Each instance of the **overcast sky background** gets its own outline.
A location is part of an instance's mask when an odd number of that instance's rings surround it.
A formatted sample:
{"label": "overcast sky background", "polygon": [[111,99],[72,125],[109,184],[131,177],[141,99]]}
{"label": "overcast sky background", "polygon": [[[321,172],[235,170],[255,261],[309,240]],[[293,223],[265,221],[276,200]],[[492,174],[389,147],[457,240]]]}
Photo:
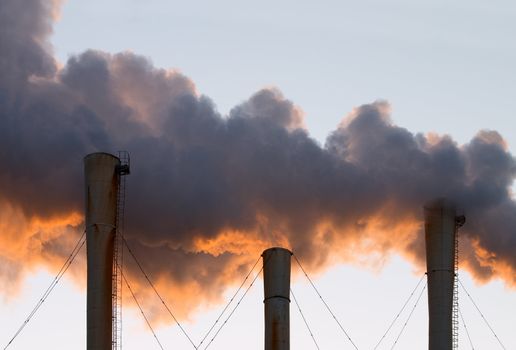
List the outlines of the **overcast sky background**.
{"label": "overcast sky background", "polygon": [[[268,1],[255,2],[229,1],[205,2],[199,1],[67,0],[52,38],[56,55],[63,64],[68,57],[90,48],[113,52],[129,50],[150,58],[157,67],[178,69],[193,80],[199,92],[210,97],[223,115],[262,87],[275,86],[304,111],[306,126],[312,136],[323,143],[327,135],[353,107],[380,99],[390,101],[394,123],[414,132],[449,134],[460,143],[466,142],[481,129],[496,129],[504,136],[512,152],[516,154],[516,41],[516,5],[511,1],[456,1],[452,4],[442,1],[416,3],[409,1],[327,1],[323,4],[309,1]],[[394,255],[383,267],[337,266],[314,278],[317,285],[359,348],[372,349],[423,273]],[[74,349],[85,348],[86,298],[80,287],[67,280],[60,285],[11,348]],[[516,349],[515,325],[516,292],[497,280],[481,286],[474,284],[465,272],[460,277],[507,348]],[[210,349],[263,349],[262,284],[258,281]],[[321,349],[352,348],[305,280],[294,280],[293,288]],[[0,339],[4,344],[24,319],[53,277],[44,271],[37,271],[27,280],[23,293],[13,300],[0,303]],[[159,349],[136,310],[124,309],[124,349]],[[425,293],[396,349],[424,349],[427,345],[427,306]],[[465,295],[461,292],[461,307],[476,349],[495,349],[499,346]],[[292,350],[316,349],[293,303],[291,304]],[[195,339],[200,339],[220,310],[216,308],[195,315],[185,326]],[[175,326],[157,328],[165,348],[188,349],[189,345]],[[380,349],[389,349],[400,328],[396,326]],[[461,325],[461,349],[470,348]],[[131,205],[131,180],[129,176],[127,205]],[[405,322],[406,312],[398,324]]]}

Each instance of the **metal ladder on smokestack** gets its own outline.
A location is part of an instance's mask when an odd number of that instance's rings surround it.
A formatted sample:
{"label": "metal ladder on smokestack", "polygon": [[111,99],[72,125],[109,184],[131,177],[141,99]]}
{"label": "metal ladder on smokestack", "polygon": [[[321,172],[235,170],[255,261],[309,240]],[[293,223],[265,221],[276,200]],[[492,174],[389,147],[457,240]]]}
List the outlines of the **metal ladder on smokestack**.
{"label": "metal ladder on smokestack", "polygon": [[120,164],[116,169],[118,177],[119,183],[117,198],[117,222],[113,253],[112,289],[112,350],[122,350],[122,277],[123,255],[123,242],[124,222],[125,200],[126,175],[130,174],[130,157],[128,151],[119,151],[118,156],[120,160]]}
{"label": "metal ladder on smokestack", "polygon": [[459,239],[458,241],[459,228],[463,226],[465,222],[465,216],[463,214],[455,218],[454,246],[454,277],[453,300],[452,323],[452,349],[459,349],[459,304],[458,287],[459,283],[458,279],[459,259]]}

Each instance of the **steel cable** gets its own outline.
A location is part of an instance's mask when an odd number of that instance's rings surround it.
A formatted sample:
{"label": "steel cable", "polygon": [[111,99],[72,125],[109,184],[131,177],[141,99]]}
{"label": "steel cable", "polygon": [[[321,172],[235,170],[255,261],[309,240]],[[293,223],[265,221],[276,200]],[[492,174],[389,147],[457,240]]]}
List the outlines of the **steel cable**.
{"label": "steel cable", "polygon": [[188,334],[177,319],[163,299],[146,273],[145,272],[142,266],[129,246],[125,238],[126,237],[122,237],[124,244],[127,248],[130,254],[136,263],[141,272],[157,296],[160,300],[162,304],[179,327],[182,332],[186,337],[194,348],[197,349],[197,347]]}
{"label": "steel cable", "polygon": [[326,302],[322,297],[315,285],[304,269],[296,255],[293,254],[295,260],[308,280],[311,285],[321,300],[340,328],[353,346],[356,350],[358,350],[358,348],[344,328],[330,308],[328,304]]}
{"label": "steel cable", "polygon": [[472,350],[474,350],[474,348],[471,337],[470,336],[469,331],[467,327],[462,313],[459,307],[458,310],[464,328]]}
{"label": "steel cable", "polygon": [[251,283],[247,288],[244,293],[239,300],[226,319],[221,325],[213,337],[204,349],[205,350],[211,345],[220,332],[221,330],[227,323],[238,307],[251,288],[254,284],[256,280],[263,270],[263,265],[262,267],[257,274],[256,274]]}
{"label": "steel cable", "polygon": [[147,325],[151,331],[160,348],[164,350],[164,349],[148,319],[143,310],[134,293],[129,283],[126,278],[124,273],[122,272],[121,274],[124,281],[133,298],[143,317]]}
{"label": "steel cable", "polygon": [[[241,296],[239,300],[226,319],[221,325],[213,337],[204,349],[205,350],[211,345],[224,326],[225,326],[242,301],[249,291],[254,284],[257,279],[264,269],[270,258],[270,255],[269,258],[265,260],[262,266],[258,272],[254,277],[250,284],[246,289],[242,296]],[[259,258],[258,261],[260,260]]]}
{"label": "steel cable", "polygon": [[22,331],[46,300],[57,284],[73,262],[75,258],[84,245],[86,241],[84,238],[86,233],[86,229],[77,242],[72,251],[63,265],[49,286],[45,291],[42,296],[33,309],[11,339],[4,348],[4,350],[8,348],[12,344],[15,339]]}
{"label": "steel cable", "polygon": [[462,288],[465,292],[476,309],[479,313],[482,318],[496,339],[500,345],[503,349],[507,349],[505,347],[491,326],[475,302],[462,283],[463,282],[459,279],[458,281]]}
{"label": "steel cable", "polygon": [[320,349],[317,342],[309,325],[303,313],[292,289],[290,289],[290,292],[300,313],[306,327],[317,349]]}
{"label": "steel cable", "polygon": [[408,317],[398,335],[391,348],[391,350],[397,345],[400,338],[405,329],[413,314],[422,296],[424,291],[426,290],[427,284],[426,282],[418,297]]}
{"label": "steel cable", "polygon": [[240,291],[254,270],[261,258],[261,255],[256,261],[249,272],[247,274],[237,290],[226,305],[222,311],[203,338],[197,347],[198,348],[200,348],[203,343],[210,334],[222,317],[228,308]]}
{"label": "steel cable", "polygon": [[417,284],[415,288],[412,291],[410,295],[403,305],[401,309],[395,317],[383,335],[374,348],[374,350],[376,350],[381,343],[385,338],[386,336],[400,316],[406,307],[421,283],[426,275],[426,272],[420,279]]}

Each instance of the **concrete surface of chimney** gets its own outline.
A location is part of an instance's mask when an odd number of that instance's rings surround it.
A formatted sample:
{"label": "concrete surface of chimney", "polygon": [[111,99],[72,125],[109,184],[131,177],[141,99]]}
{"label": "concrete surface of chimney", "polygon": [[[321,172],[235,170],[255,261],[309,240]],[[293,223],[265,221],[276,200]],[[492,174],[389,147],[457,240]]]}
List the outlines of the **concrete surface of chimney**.
{"label": "concrete surface of chimney", "polygon": [[84,159],[85,183],[85,212],[87,247],[87,350],[111,350],[112,346],[112,281],[114,240],[116,231],[117,200],[119,181],[116,167],[120,165],[120,159],[108,153],[94,153],[87,155]]}
{"label": "concrete surface of chimney", "polygon": [[290,350],[290,324],[289,326],[290,296],[291,252],[283,248],[275,247],[265,250],[262,255],[263,261],[264,287],[265,334],[265,350]]}
{"label": "concrete surface of chimney", "polygon": [[446,199],[441,198],[427,203],[424,208],[425,218],[425,235],[427,268],[428,290],[429,336],[429,350],[451,350],[453,341],[452,324],[454,277],[455,235],[456,221],[456,209],[454,204]]}

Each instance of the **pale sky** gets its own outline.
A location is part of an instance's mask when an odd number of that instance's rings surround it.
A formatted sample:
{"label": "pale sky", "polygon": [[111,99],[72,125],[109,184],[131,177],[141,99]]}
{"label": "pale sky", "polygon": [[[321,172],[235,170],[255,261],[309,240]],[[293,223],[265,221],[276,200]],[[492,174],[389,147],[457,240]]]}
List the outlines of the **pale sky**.
{"label": "pale sky", "polygon": [[[391,103],[393,122],[413,132],[449,134],[460,143],[466,142],[482,128],[498,130],[516,154],[516,65],[516,21],[516,4],[511,1],[456,1],[452,4],[441,0],[429,2],[393,1],[329,1],[322,3],[303,1],[265,1],[251,3],[223,0],[218,2],[149,0],[144,2],[133,0],[67,0],[53,36],[55,54],[63,64],[69,56],[91,48],[114,53],[129,50],[150,58],[157,67],[177,69],[193,80],[199,92],[210,97],[223,115],[262,87],[275,86],[304,111],[306,126],[312,136],[323,143],[327,135],[353,107],[383,98]],[[322,294],[360,349],[372,349],[421,277],[420,271],[399,256],[393,256],[381,266],[336,266],[313,278]],[[84,289],[65,278],[10,349],[85,349],[86,298]],[[460,277],[508,350],[515,349],[516,291],[497,281],[476,285],[465,271]],[[263,285],[259,280],[209,349],[263,349]],[[353,349],[305,280],[299,277],[292,286],[321,349]],[[0,302],[0,345],[7,343],[54,276],[44,271],[35,271],[25,281],[23,292],[14,298]],[[160,349],[136,310],[125,308],[124,313],[123,349]],[[396,349],[424,349],[427,345],[427,306],[425,293]],[[476,349],[500,348],[465,294],[460,293],[460,304]],[[298,350],[316,349],[293,302],[291,308],[291,348]],[[195,340],[200,339],[223,305],[196,314],[183,324]],[[166,349],[188,349],[189,345],[175,325],[169,327],[157,326],[158,335]],[[380,349],[389,349],[407,315],[406,311]],[[459,348],[470,349],[461,324]],[[131,185],[129,176],[127,204],[131,205]],[[227,289],[228,298],[234,289]]]}

